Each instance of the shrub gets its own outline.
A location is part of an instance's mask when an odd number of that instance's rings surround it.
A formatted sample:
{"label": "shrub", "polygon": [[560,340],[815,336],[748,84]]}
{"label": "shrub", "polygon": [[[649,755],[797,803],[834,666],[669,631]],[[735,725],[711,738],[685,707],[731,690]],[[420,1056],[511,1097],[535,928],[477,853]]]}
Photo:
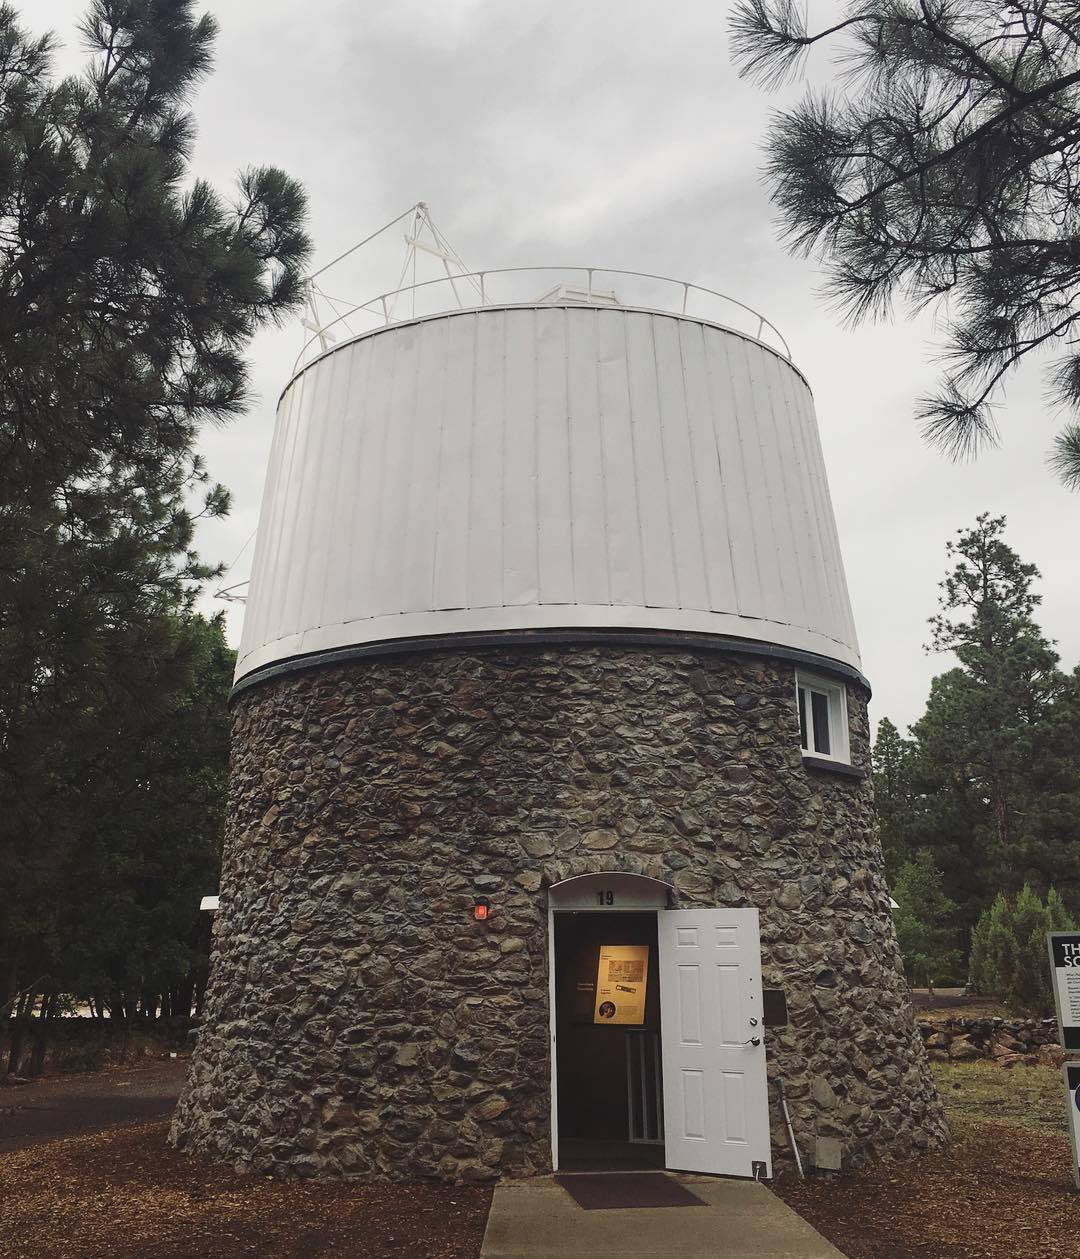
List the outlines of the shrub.
{"label": "shrub", "polygon": [[1054,1000],[1046,944],[1046,932],[1072,930],[1075,924],[1055,890],[1051,888],[1044,903],[1027,884],[1013,900],[999,893],[990,908],[981,915],[972,935],[969,971],[969,989],[980,994],[996,996],[1011,1008],[1043,1017],[1053,1014]]}
{"label": "shrub", "polygon": [[52,1061],[57,1070],[64,1073],[92,1072],[101,1070],[104,1062],[104,1051],[100,1045],[88,1046],[74,1045],[57,1050],[53,1055]]}
{"label": "shrub", "polygon": [[942,891],[942,873],[935,865],[930,850],[922,849],[900,868],[894,889],[897,906],[894,915],[894,925],[909,981],[913,985],[924,979],[929,988],[953,980],[961,969],[961,953],[956,946],[955,919],[957,907]]}

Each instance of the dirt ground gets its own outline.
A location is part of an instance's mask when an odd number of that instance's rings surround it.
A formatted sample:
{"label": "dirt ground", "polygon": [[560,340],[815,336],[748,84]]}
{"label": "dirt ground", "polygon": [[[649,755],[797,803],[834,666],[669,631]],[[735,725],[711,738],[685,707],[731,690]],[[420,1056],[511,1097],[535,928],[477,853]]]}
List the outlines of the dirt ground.
{"label": "dirt ground", "polygon": [[1080,1199],[1071,1176],[1071,1147],[1065,1131],[1065,1096],[1059,1070],[1020,1066],[1007,1070],[992,1063],[943,1064],[934,1071],[953,1126],[954,1141],[948,1148],[907,1162],[880,1164],[866,1171],[803,1183],[790,1176],[778,1181],[776,1192],[851,1259],[1076,1259],[1080,1254]]}
{"label": "dirt ground", "polygon": [[174,1108],[188,1065],[186,1057],[91,1073],[45,1077],[26,1084],[0,1087],[0,1155],[49,1140],[103,1129],[116,1125],[169,1116]]}
{"label": "dirt ground", "polygon": [[321,1259],[332,1256],[353,1259],[475,1259],[480,1250],[492,1189],[473,1187],[284,1183],[238,1173],[170,1150],[165,1145],[167,1122],[156,1122],[64,1139],[0,1156],[0,1257],[18,1259],[235,1259]]}
{"label": "dirt ground", "polygon": [[911,994],[917,1017],[939,1019],[956,1017],[971,1018],[992,1018],[997,1017],[1006,1019],[1027,1017],[1010,1011],[1007,1007],[991,998],[975,995],[965,996],[962,989],[937,989],[932,993],[925,989],[914,989]]}
{"label": "dirt ground", "polygon": [[[62,1077],[17,1089],[0,1089],[0,1259],[242,1259],[317,1259],[334,1256],[369,1259],[477,1259],[492,1190],[474,1187],[283,1183],[241,1174],[174,1152],[165,1146],[166,1122],[131,1124],[142,1104],[170,1110],[186,1064],[173,1061],[136,1070],[118,1069],[98,1076]],[[808,1182],[787,1175],[775,1185],[777,1192],[851,1259],[1080,1259],[1080,1197],[1073,1187],[1062,1078],[1056,1069],[980,1062],[935,1064],[935,1074],[954,1128],[952,1146],[921,1158]],[[52,1140],[66,1123],[69,1131],[103,1121],[129,1125]],[[17,1093],[23,1108],[12,1115],[3,1112]]]}

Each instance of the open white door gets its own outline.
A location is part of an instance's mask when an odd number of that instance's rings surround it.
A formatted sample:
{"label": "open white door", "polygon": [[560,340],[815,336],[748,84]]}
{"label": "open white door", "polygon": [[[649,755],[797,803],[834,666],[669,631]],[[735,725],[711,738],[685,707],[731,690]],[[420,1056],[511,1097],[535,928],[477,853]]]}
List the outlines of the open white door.
{"label": "open white door", "polygon": [[763,1163],[765,1176],[772,1176],[765,1049],[763,1031],[758,910],[746,908],[669,910],[658,913],[666,1167],[670,1169],[752,1177],[755,1162]]}

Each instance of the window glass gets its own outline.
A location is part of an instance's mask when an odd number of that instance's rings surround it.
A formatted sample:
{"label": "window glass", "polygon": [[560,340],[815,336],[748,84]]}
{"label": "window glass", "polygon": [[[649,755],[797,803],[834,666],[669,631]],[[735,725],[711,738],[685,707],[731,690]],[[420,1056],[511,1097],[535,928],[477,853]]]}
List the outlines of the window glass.
{"label": "window glass", "polygon": [[845,685],[811,675],[796,673],[795,682],[802,752],[809,757],[818,756],[850,764],[850,752]]}
{"label": "window glass", "polygon": [[829,720],[829,699],[826,694],[816,691],[811,691],[812,719],[815,752],[825,755],[831,755]]}

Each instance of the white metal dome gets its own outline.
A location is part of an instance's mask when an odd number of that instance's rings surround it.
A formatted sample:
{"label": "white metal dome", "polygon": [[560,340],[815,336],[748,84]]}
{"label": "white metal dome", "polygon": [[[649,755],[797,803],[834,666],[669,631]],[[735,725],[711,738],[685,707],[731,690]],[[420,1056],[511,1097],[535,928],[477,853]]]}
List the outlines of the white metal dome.
{"label": "white metal dome", "polygon": [[810,390],[789,359],[753,337],[686,314],[560,300],[557,294],[532,303],[459,310],[390,324],[325,352],[293,376],[279,404],[236,677],[315,653],[449,635],[534,630],[633,630],[720,636],[809,653],[857,670],[859,656]]}

